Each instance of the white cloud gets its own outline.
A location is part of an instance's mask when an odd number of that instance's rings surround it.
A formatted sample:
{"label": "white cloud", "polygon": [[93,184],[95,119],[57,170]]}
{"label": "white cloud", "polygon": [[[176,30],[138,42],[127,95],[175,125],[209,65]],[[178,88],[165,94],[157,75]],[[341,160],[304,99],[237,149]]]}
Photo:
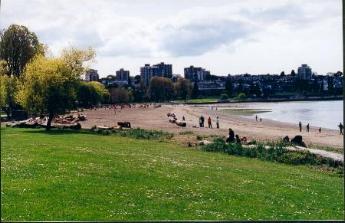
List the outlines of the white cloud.
{"label": "white cloud", "polygon": [[53,53],[57,54],[62,48],[70,46],[85,47],[95,47],[97,54],[97,67],[102,75],[106,75],[121,67],[129,68],[133,74],[137,74],[140,66],[146,63],[154,63],[162,61],[173,63],[175,73],[183,73],[183,67],[192,64],[208,67],[214,73],[220,74],[249,72],[254,73],[271,73],[294,69],[301,63],[308,63],[320,73],[342,69],[341,10],[341,1],[337,0],[324,1],[318,0],[307,1],[289,0],[215,0],[137,0],[133,1],[121,0],[114,1],[106,0],[93,1],[89,0],[57,0],[53,1],[35,0],[2,0],[0,26],[4,28],[13,23],[25,25],[31,30],[37,33],[41,41],[48,44]]}

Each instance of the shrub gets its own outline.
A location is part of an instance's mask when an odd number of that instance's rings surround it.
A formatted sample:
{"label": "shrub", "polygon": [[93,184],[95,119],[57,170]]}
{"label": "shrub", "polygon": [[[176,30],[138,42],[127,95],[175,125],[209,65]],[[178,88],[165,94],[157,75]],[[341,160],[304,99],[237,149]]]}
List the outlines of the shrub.
{"label": "shrub", "polygon": [[214,139],[213,143],[209,144],[204,146],[203,149],[208,152],[225,152],[226,150],[226,146],[227,148],[226,142],[221,138],[217,138],[215,139]]}
{"label": "shrub", "polygon": [[193,134],[193,132],[191,131],[182,131],[184,132],[180,132],[179,135],[186,135]]}
{"label": "shrub", "polygon": [[116,132],[117,133],[122,136],[135,138],[138,139],[163,139],[163,138],[167,139],[171,139],[173,136],[173,134],[161,131],[151,130],[146,130],[138,128],[134,129],[132,129],[124,131]]}
{"label": "shrub", "polygon": [[[319,156],[313,154],[308,151],[290,151],[285,148],[286,143],[281,142],[275,143],[270,143],[270,148],[265,148],[264,144],[258,144],[254,147],[244,147],[240,144],[232,143],[228,144],[221,138],[217,138],[210,144],[203,146],[203,149],[208,152],[222,152],[226,153],[230,155],[235,155],[248,157],[271,161],[278,162],[295,165],[309,164],[310,165],[325,165],[334,168],[342,168],[344,164],[340,161],[336,161],[332,159]],[[343,171],[340,172],[343,173]]]}
{"label": "shrub", "polygon": [[203,136],[198,135],[197,134],[196,139],[200,141],[201,140],[203,139]]}
{"label": "shrub", "polygon": [[220,95],[220,100],[226,100],[230,97],[226,94],[224,93]]}

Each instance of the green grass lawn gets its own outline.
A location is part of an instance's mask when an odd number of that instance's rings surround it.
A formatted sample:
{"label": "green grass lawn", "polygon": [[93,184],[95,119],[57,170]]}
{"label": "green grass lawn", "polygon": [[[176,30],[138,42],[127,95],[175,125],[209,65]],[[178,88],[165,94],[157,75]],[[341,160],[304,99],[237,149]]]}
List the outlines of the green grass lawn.
{"label": "green grass lawn", "polygon": [[95,134],[53,131],[47,134],[44,130],[1,128],[1,220],[159,220],[228,219],[259,219],[272,220],[287,219],[291,220],[302,219],[344,219],[344,203],[343,176],[305,166],[296,166],[266,162],[254,159],[231,156],[219,153],[210,153],[188,148],[184,148],[172,143],[155,140],[140,140],[118,136],[103,136]]}

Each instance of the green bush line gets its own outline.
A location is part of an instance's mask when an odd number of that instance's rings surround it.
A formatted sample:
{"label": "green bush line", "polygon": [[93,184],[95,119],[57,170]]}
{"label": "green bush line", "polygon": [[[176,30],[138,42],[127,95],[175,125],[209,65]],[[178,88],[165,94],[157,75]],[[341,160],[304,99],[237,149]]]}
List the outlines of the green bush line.
{"label": "green bush line", "polygon": [[107,130],[97,129],[91,130],[95,133],[105,135],[110,135],[112,134],[120,136],[133,138],[138,139],[145,139],[149,140],[154,139],[159,140],[166,139],[170,139],[174,136],[172,135],[174,134],[161,131],[153,130],[147,130],[139,128],[133,128],[135,129],[121,130]]}
{"label": "green bush line", "polygon": [[267,150],[263,144],[258,144],[251,148],[244,147],[240,144],[232,143],[228,144],[221,138],[217,138],[210,144],[202,146],[202,150],[209,152],[222,152],[231,155],[243,156],[253,158],[257,158],[261,160],[265,160],[269,161],[295,165],[324,165],[332,168],[336,168],[339,172],[343,174],[343,162],[334,160],[330,158],[323,157],[313,154],[308,151],[291,151],[285,148],[288,145],[281,142],[275,143],[270,143],[270,148]]}

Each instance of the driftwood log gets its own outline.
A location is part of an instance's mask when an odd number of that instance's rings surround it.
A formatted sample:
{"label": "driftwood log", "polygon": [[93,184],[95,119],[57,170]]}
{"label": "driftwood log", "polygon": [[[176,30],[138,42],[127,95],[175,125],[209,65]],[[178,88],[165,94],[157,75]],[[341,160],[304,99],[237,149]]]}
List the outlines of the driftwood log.
{"label": "driftwood log", "polygon": [[129,122],[119,122],[117,123],[119,127],[120,126],[122,128],[131,128],[131,123]]}
{"label": "driftwood log", "polygon": [[176,121],[176,125],[180,126],[181,127],[186,127],[186,122]]}

